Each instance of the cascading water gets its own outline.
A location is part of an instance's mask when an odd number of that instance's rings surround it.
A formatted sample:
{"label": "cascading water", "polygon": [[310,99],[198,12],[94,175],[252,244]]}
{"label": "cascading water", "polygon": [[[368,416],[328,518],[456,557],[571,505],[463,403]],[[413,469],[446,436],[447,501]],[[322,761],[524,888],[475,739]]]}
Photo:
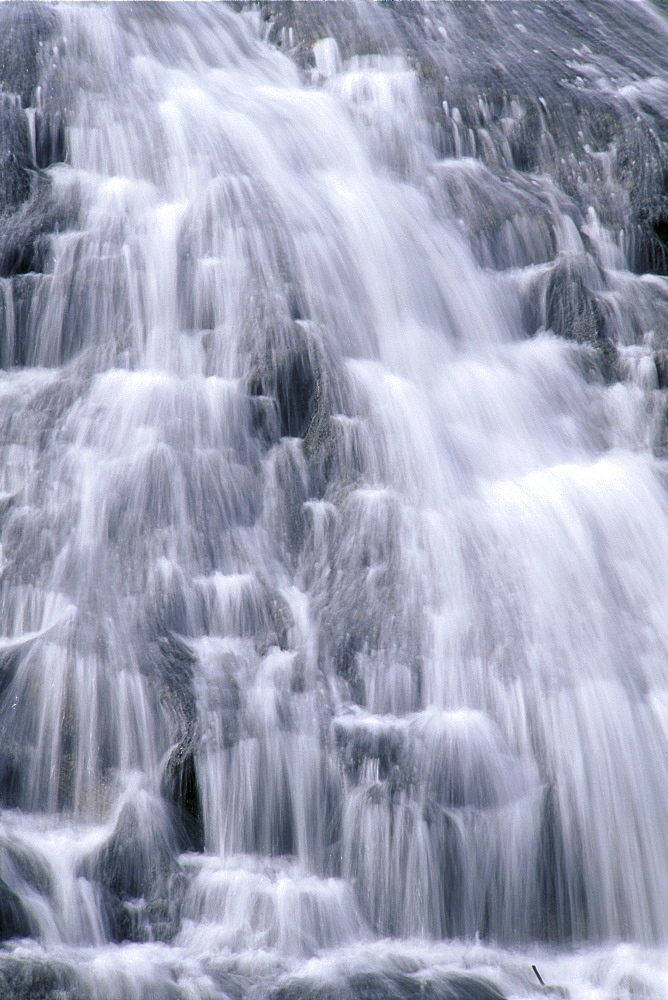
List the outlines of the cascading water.
{"label": "cascading water", "polygon": [[668,992],[668,427],[668,23],[659,6],[625,0],[569,3],[6,3],[0,6],[0,636],[0,998],[351,1000],[496,1000],[546,995],[531,967],[573,1000],[664,1000]]}

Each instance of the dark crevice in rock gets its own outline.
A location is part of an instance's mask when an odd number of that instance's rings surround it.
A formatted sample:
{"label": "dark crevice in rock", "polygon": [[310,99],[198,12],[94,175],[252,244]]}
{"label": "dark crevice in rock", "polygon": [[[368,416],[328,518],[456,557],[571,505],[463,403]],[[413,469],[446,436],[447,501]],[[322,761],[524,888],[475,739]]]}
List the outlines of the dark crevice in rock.
{"label": "dark crevice in rock", "polygon": [[161,785],[161,793],[171,808],[175,822],[179,850],[203,851],[204,847],[204,826],[196,768],[195,757],[197,733],[197,711],[193,683],[193,674],[196,658],[184,641],[174,633],[169,633],[157,639],[158,657],[157,670],[161,687],[161,701],[168,717],[173,744],[164,772]]}
{"label": "dark crevice in rock", "polygon": [[655,220],[652,225],[652,234],[649,240],[650,249],[649,254],[648,267],[644,270],[664,276],[668,276],[668,215],[665,217],[661,217]]}
{"label": "dark crevice in rock", "polygon": [[162,783],[162,793],[164,798],[173,805],[176,814],[178,846],[181,851],[203,852],[205,845],[203,820],[201,802],[194,755],[192,749],[185,750],[185,744],[180,744],[170,757]]}
{"label": "dark crevice in rock", "polygon": [[[275,401],[278,419],[278,434],[282,436],[306,438],[312,428],[314,421],[322,415],[325,394],[323,362],[316,341],[299,322],[270,333],[263,341],[266,345],[264,355],[256,358],[248,381],[248,391],[251,397],[267,397]],[[259,430],[266,434],[268,429],[266,420],[259,422]]]}

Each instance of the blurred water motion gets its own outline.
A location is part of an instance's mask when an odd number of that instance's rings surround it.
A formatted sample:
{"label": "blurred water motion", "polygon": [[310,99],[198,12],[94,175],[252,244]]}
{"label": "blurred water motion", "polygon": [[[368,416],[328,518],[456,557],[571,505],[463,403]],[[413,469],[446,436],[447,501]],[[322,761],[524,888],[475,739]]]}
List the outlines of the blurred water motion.
{"label": "blurred water motion", "polygon": [[668,496],[666,492],[668,344],[668,21],[648,3],[438,4],[5,3],[0,10],[0,364],[0,938],[0,998],[199,998],[495,1000],[544,995],[530,965],[573,998],[661,1000],[668,990]]}

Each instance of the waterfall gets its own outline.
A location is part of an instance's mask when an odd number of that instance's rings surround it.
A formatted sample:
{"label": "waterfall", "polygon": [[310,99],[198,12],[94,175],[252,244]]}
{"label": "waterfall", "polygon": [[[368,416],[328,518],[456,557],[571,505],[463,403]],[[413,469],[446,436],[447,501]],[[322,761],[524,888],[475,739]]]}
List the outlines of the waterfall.
{"label": "waterfall", "polygon": [[13,1000],[334,1000],[513,1000],[546,994],[601,1000],[663,1000],[668,988],[668,28],[665,7],[642,0],[567,3],[287,2],[3,3],[0,7],[0,994]]}

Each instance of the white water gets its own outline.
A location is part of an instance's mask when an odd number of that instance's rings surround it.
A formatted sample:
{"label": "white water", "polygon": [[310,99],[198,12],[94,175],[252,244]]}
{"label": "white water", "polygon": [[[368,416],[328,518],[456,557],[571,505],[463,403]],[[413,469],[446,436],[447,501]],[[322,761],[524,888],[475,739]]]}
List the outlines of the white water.
{"label": "white water", "polygon": [[[300,996],[320,987],[353,997],[364,974],[397,997],[416,982],[444,997],[488,997],[451,976],[482,976],[510,998],[543,995],[530,966],[536,962],[546,982],[590,1000],[665,996],[668,880],[668,511],[664,460],[655,457],[664,401],[653,356],[668,303],[668,279],[630,274],[624,241],[594,211],[579,219],[543,172],[534,179],[548,229],[529,211],[506,228],[506,267],[488,271],[496,253],[456,210],[502,183],[477,159],[475,143],[452,111],[454,156],[436,156],[415,69],[402,54],[343,58],[333,38],[318,42],[309,79],[262,38],[259,18],[217,5],[71,5],[57,8],[64,40],[53,60],[69,113],[67,162],[48,167],[52,199],[68,221],[51,238],[51,270],[35,277],[18,366],[0,379],[2,525],[3,747],[2,879],[22,899],[36,941],[11,944],[7,957],[60,969],[59,988],[96,997],[219,997],[285,986]],[[581,348],[546,328],[528,340],[519,320],[527,296],[549,325],[549,260],[591,268],[617,322],[622,381],[584,380]],[[165,785],[185,762],[197,776],[201,830],[188,834]],[[666,87],[653,86],[657,112],[668,118]],[[6,303],[17,291],[10,278],[0,280]],[[625,84],[630,102],[643,81]]]}

